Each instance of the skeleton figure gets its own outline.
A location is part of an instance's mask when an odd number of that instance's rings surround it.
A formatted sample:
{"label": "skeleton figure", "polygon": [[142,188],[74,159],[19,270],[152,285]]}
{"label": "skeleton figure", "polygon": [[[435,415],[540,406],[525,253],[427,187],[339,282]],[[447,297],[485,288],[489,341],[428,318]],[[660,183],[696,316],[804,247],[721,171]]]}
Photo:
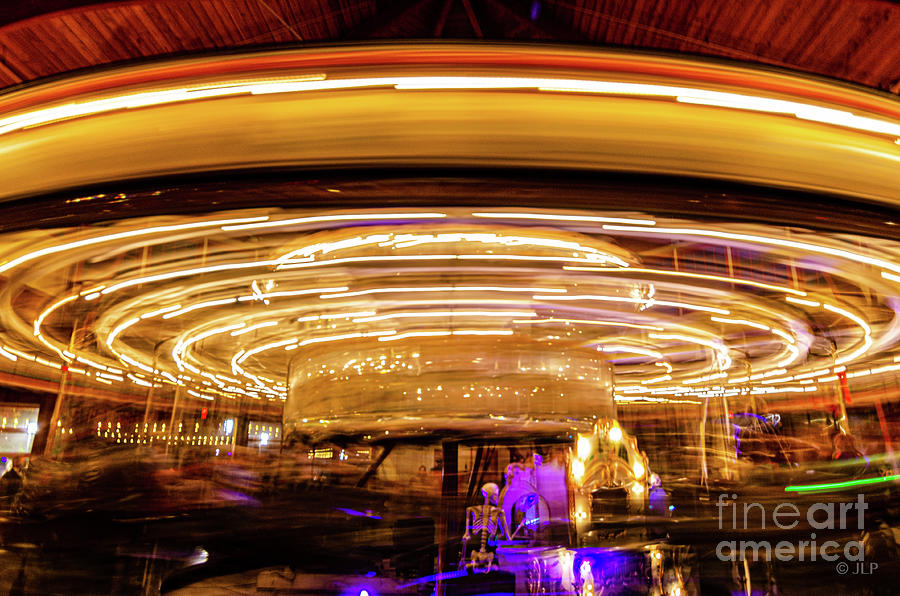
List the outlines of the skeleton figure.
{"label": "skeleton figure", "polygon": [[[467,507],[466,512],[466,526],[463,538],[460,568],[464,565],[477,573],[488,573],[494,564],[494,552],[487,550],[489,540],[496,538],[499,530],[508,535],[505,519],[502,510],[498,505],[499,487],[494,483],[487,483],[482,486],[483,505]],[[465,555],[469,541],[474,537],[480,540],[479,546],[473,549],[469,556],[469,562],[465,561]]]}
{"label": "skeleton figure", "polygon": [[520,463],[511,463],[507,468],[505,474],[505,485],[500,494],[501,507],[503,511],[504,519],[509,526],[508,538],[513,539],[519,537],[519,532],[523,530],[526,532],[530,529],[528,520],[538,520],[540,513],[540,506],[536,483],[536,475],[534,466]]}

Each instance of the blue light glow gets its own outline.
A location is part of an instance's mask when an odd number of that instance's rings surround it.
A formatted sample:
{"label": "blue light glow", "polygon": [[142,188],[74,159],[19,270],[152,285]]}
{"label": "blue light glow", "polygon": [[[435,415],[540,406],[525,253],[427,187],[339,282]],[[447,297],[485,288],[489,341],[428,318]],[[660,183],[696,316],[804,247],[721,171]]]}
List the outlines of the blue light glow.
{"label": "blue light glow", "polygon": [[433,581],[451,579],[466,576],[468,571],[464,570],[455,570],[421,577],[413,580],[405,584],[398,586],[398,588],[405,588],[426,583],[435,582]]}
{"label": "blue light glow", "polygon": [[[750,412],[744,412],[740,413],[732,413],[728,416],[732,418],[737,417],[751,417],[756,419],[762,422],[768,422],[764,416],[760,415]],[[780,421],[780,416],[779,419]]]}
{"label": "blue light glow", "polygon": [[335,509],[342,512],[352,516],[363,517],[367,517],[373,519],[382,519],[382,517],[374,514],[369,510],[363,512],[347,508],[339,507],[335,507]]}

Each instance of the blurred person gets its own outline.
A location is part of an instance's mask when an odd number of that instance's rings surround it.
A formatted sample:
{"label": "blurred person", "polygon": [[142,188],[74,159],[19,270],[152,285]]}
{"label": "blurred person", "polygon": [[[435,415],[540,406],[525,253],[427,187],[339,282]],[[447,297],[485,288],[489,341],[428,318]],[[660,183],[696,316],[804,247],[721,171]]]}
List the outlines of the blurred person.
{"label": "blurred person", "polygon": [[857,442],[857,446],[863,454],[875,454],[887,452],[885,441],[879,422],[874,420],[857,426],[857,431],[856,436]]}
{"label": "blurred person", "polygon": [[[648,512],[650,516],[658,518],[670,518],[673,514],[669,507],[669,494],[661,485],[661,480],[658,474],[652,473],[650,477],[650,488],[648,496]],[[649,533],[651,538],[664,537],[667,533],[665,526],[661,524],[654,524],[649,527]]]}
{"label": "blurred person", "polygon": [[864,560],[868,562],[874,562],[886,567],[889,562],[900,560],[900,545],[898,545],[897,538],[898,529],[892,527],[884,520],[879,520],[877,527],[870,530],[864,530],[861,535],[861,540],[864,546]]}
{"label": "blurred person", "polygon": [[0,503],[7,507],[12,501],[22,488],[22,476],[19,470],[20,465],[12,460],[8,460],[3,474],[0,478]]}
{"label": "blurred person", "polygon": [[650,484],[651,486],[648,497],[649,507],[652,515],[657,516],[670,517],[671,513],[669,509],[669,496],[667,492],[661,485],[661,480],[658,474],[654,473],[650,477]]}
{"label": "blurred person", "polygon": [[413,489],[420,492],[428,492],[431,483],[430,480],[430,476],[425,465],[420,465],[415,475],[412,480]]}
{"label": "blurred person", "polygon": [[862,457],[863,455],[856,446],[852,436],[842,432],[837,432],[833,438],[832,443],[833,447],[832,452],[832,460],[838,460],[857,459]]}

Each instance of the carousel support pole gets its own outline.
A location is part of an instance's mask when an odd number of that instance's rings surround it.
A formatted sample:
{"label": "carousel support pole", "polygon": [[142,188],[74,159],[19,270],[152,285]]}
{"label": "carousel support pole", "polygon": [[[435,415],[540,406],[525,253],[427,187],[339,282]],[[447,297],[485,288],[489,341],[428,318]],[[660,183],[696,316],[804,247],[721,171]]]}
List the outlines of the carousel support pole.
{"label": "carousel support pole", "polygon": [[898,468],[895,454],[893,447],[890,433],[880,398],[875,398],[874,402],[878,418],[881,431],[883,436],[885,448],[885,452],[891,464],[892,472],[894,475],[898,474]]}
{"label": "carousel support pole", "polygon": [[458,528],[459,524],[458,483],[458,443],[451,441],[443,441],[442,446],[442,484],[440,514],[440,528],[438,550],[438,579],[436,589],[437,596],[445,596],[445,586],[439,575],[454,568],[455,553],[453,548],[459,535]]}
{"label": "carousel support pole", "polygon": [[[53,457],[54,451],[59,452],[61,448],[60,435],[59,429],[61,425],[60,421],[61,417],[62,404],[65,398],[70,375],[67,365],[64,362],[60,375],[60,379],[58,391],[50,421],[50,426],[47,430],[47,440],[44,452],[44,456]],[[71,354],[75,341],[75,336],[78,326],[78,321],[76,318],[71,332],[68,350]]]}

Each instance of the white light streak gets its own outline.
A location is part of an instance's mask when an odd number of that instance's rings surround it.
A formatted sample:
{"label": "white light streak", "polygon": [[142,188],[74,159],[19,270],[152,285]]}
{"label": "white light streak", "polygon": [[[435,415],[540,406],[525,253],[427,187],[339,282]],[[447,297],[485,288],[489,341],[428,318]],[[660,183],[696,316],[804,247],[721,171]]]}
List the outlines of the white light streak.
{"label": "white light streak", "polygon": [[275,326],[279,323],[276,321],[267,321],[265,322],[258,323],[242,329],[235,330],[230,333],[231,336],[237,336],[241,335],[263,328]]}
{"label": "white light streak", "polygon": [[656,275],[673,276],[714,281],[738,285],[744,285],[802,296],[808,295],[805,292],[782,286],[738,278],[717,275],[644,268],[634,268],[630,267],[626,269],[605,267],[567,266],[563,266],[564,270],[615,273],[642,273]]}
{"label": "white light streak", "polygon": [[611,224],[603,225],[603,229],[612,231],[635,232],[641,234],[655,234],[677,236],[697,236],[749,242],[760,244],[805,250],[813,253],[826,254],[856,262],[886,269],[896,273],[900,273],[900,265],[885,260],[856,253],[851,251],[818,245],[805,242],[748,234],[690,228],[670,228],[634,227]]}
{"label": "white light streak", "polygon": [[709,319],[716,322],[743,325],[767,331],[769,331],[770,327],[766,325],[752,321],[744,319],[732,319],[720,317],[713,316]]}
{"label": "white light streak", "polygon": [[815,308],[821,306],[821,303],[817,301],[801,299],[790,296],[786,296],[785,300],[792,303],[798,304]]}
{"label": "white light streak", "polygon": [[588,325],[609,326],[661,331],[665,328],[652,325],[629,323],[619,321],[574,319],[564,318],[548,318],[546,319],[522,320],[514,320],[513,323],[530,324],[561,324]]}
{"label": "white light streak", "polygon": [[352,297],[385,293],[412,293],[435,292],[470,292],[474,291],[493,292],[516,292],[533,293],[537,292],[552,293],[566,293],[567,289],[557,288],[504,287],[498,286],[439,286],[435,287],[387,287],[328,294],[324,294],[319,298],[326,299]]}
{"label": "white light streak", "polygon": [[491,212],[490,212],[473,212],[472,216],[476,217],[498,219],[520,219],[539,220],[562,221],[597,223],[613,223],[643,225],[655,225],[655,221],[651,219],[623,218],[615,217],[591,216],[558,214],[536,213]]}
{"label": "white light streak", "polygon": [[446,330],[442,330],[440,331],[412,331],[384,337],[380,337],[378,341],[394,341],[404,339],[419,337],[431,337],[450,336],[452,331]]}
{"label": "white light streak", "polygon": [[234,303],[238,300],[233,297],[226,298],[202,302],[189,305],[178,310],[167,313],[162,316],[163,319],[169,319],[197,310]]}
{"label": "white light streak", "polygon": [[353,319],[353,323],[363,323],[405,318],[428,318],[451,317],[533,317],[537,316],[534,312],[526,311],[471,311],[460,310],[456,311],[439,311],[409,312],[391,313],[373,316],[366,316],[359,318]]}
{"label": "white light streak", "polygon": [[345,221],[389,220],[402,219],[439,219],[447,217],[445,213],[435,212],[413,212],[409,213],[373,213],[339,214],[319,216],[314,216],[271,221],[233,225],[223,225],[221,230],[232,231],[300,225],[306,224]]}
{"label": "white light streak", "polygon": [[[205,227],[218,226],[229,223],[235,223],[267,220],[269,216],[251,217],[204,221],[185,224],[177,224],[125,231],[62,244],[37,250],[20,256],[0,265],[0,274],[34,259],[74,249],[133,237],[172,232]],[[0,134],[4,133],[2,121],[0,120]]]}
{"label": "white light streak", "polygon": [[181,305],[172,305],[152,311],[140,315],[140,319],[152,318],[162,314],[165,314],[171,312],[176,311],[182,308]]}

